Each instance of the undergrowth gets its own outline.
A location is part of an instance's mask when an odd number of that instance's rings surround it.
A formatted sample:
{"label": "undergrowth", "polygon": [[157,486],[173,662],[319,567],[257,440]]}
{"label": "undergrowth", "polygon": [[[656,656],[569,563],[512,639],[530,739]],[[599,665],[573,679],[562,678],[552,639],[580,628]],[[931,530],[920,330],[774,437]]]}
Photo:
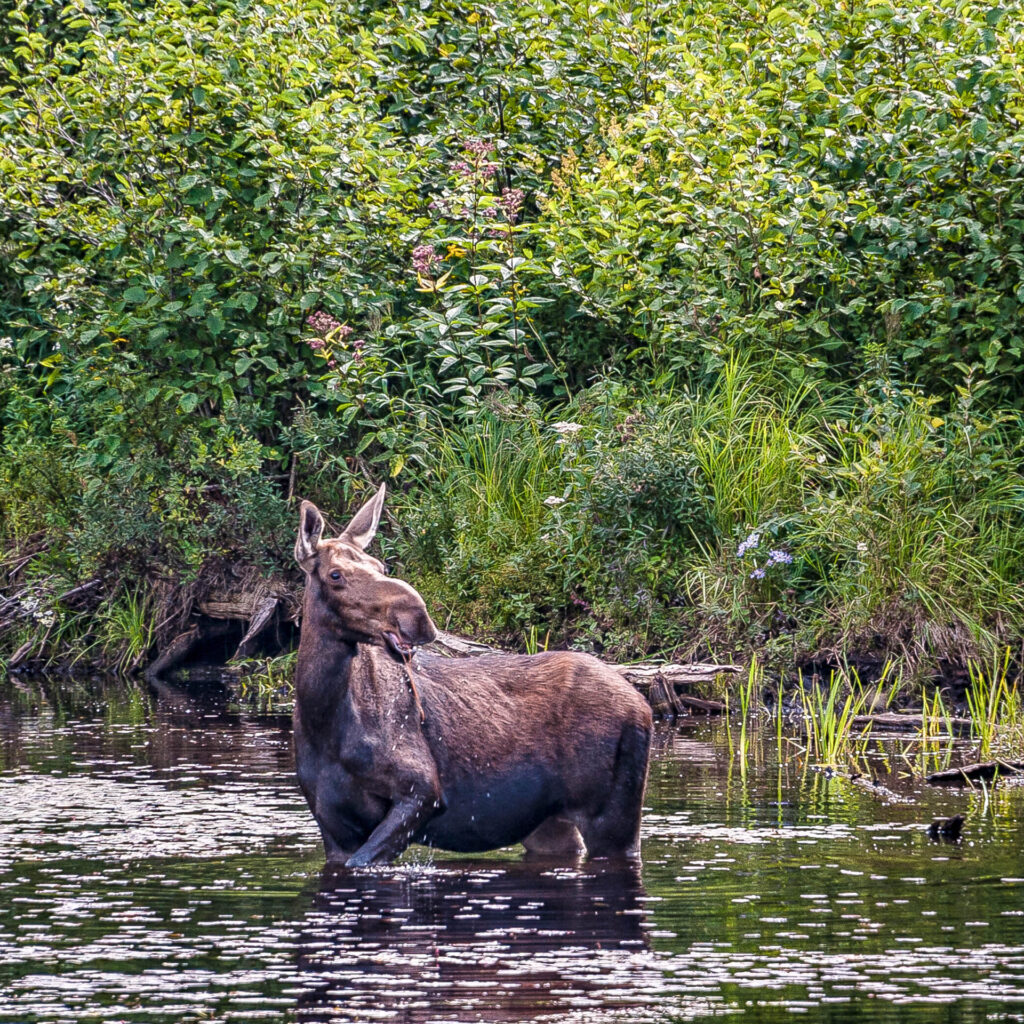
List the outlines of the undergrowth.
{"label": "undergrowth", "polygon": [[952,408],[876,372],[855,390],[791,384],[774,367],[733,360],[705,390],[639,394],[608,381],[582,394],[554,420],[529,413],[503,417],[493,412],[432,438],[433,457],[421,488],[409,492],[395,511],[401,530],[395,544],[408,573],[450,627],[519,641],[532,628],[550,629],[555,643],[590,647],[620,658],[659,652],[727,658],[758,649],[772,663],[898,658],[913,673],[991,656],[1024,626],[1022,514],[1024,490],[1007,416],[986,414],[978,402],[978,383],[966,374]]}

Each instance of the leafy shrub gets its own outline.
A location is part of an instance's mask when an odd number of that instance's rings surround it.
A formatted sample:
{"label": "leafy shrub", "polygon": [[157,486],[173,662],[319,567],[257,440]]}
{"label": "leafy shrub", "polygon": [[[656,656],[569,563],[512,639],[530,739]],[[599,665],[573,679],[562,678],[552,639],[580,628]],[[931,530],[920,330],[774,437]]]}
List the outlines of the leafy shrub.
{"label": "leafy shrub", "polygon": [[388,543],[453,624],[517,635],[546,622],[557,642],[593,643],[624,654],[680,645],[684,653],[768,644],[794,652],[894,644],[921,658],[985,648],[1021,633],[1020,426],[1022,156],[1019,18],[971,0],[861,5],[589,2],[380,4],[291,0],[265,5],[13,0],[0,55],[0,541],[22,541],[41,530],[62,538],[30,570],[71,580],[106,569],[148,609],[143,579],[193,580],[231,559],[268,572],[290,565],[290,503],[304,495],[339,513],[375,480],[390,480],[404,528]]}
{"label": "leafy shrub", "polygon": [[1019,400],[1021,281],[1018,253],[1024,150],[1019,114],[1020,22],[1006,11],[979,3],[920,5],[749,4],[741,7],[711,3],[683,8],[667,29],[678,64],[643,108],[619,123],[606,123],[604,139],[565,157],[545,211],[545,249],[558,276],[596,320],[613,324],[659,366],[688,370],[718,366],[736,349],[787,352],[797,375],[824,365],[845,367],[869,344],[884,344],[934,389],[948,386],[953,363],[977,363],[1001,378],[1002,395]]}

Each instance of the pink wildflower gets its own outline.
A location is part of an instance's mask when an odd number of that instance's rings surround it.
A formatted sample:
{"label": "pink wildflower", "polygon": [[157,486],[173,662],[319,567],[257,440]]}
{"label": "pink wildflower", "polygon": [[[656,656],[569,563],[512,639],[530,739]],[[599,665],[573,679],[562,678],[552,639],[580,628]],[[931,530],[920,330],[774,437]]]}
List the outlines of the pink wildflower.
{"label": "pink wildflower", "polygon": [[424,275],[429,275],[437,264],[441,262],[441,258],[435,251],[432,245],[424,244],[413,249],[412,256],[412,265],[417,274]]}

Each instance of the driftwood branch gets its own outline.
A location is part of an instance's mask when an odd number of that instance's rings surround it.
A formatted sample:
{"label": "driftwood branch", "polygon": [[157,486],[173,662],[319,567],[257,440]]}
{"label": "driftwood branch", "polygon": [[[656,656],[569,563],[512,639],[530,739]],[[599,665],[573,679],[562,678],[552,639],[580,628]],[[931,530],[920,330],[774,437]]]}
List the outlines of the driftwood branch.
{"label": "driftwood branch", "polygon": [[28,657],[35,646],[36,640],[32,639],[21,645],[8,661],[8,668],[15,668],[22,664]]}
{"label": "driftwood branch", "polygon": [[268,596],[261,600],[253,610],[247,631],[238,645],[232,660],[243,659],[250,655],[254,642],[273,620],[279,605],[279,599],[275,596]]}
{"label": "driftwood branch", "polygon": [[925,782],[932,785],[949,786],[970,785],[977,781],[990,781],[1004,775],[1016,775],[1024,773],[1024,761],[995,760],[988,762],[978,763],[933,773],[925,777]]}
{"label": "driftwood branch", "polygon": [[899,712],[901,713],[887,712],[881,713],[855,716],[852,721],[853,729],[864,729],[868,728],[889,731],[918,731],[924,723],[931,732],[941,732],[947,728],[956,733],[970,733],[972,723],[970,719],[961,717],[938,718],[934,717],[923,719],[921,712]]}
{"label": "driftwood branch", "polygon": [[72,588],[59,595],[56,599],[59,602],[63,602],[79,596],[92,590],[101,585],[102,581],[97,578]]}
{"label": "driftwood branch", "polygon": [[184,662],[200,640],[200,631],[198,626],[193,626],[185,632],[175,637],[159,654],[153,663],[146,669],[145,676],[151,682],[158,681],[164,673]]}

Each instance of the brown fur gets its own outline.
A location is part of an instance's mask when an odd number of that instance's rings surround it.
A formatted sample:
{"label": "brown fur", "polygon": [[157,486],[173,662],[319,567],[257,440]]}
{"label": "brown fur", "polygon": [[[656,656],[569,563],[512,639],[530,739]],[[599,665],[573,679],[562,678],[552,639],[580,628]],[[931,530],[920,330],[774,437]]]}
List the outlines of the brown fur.
{"label": "brown fur", "polygon": [[322,517],[311,503],[303,503],[295,555],[308,575],[296,678],[295,731],[296,762],[300,783],[321,829],[328,860],[355,866],[390,860],[413,841],[458,851],[480,851],[522,841],[531,852],[571,856],[585,849],[593,856],[636,856],[652,723],[649,706],[619,674],[591,656],[560,651],[533,656],[487,655],[458,660],[413,653],[414,647],[432,640],[436,632],[420,596],[406,583],[385,577],[382,564],[364,553],[376,529],[383,500],[383,487],[337,539],[322,541]]}

